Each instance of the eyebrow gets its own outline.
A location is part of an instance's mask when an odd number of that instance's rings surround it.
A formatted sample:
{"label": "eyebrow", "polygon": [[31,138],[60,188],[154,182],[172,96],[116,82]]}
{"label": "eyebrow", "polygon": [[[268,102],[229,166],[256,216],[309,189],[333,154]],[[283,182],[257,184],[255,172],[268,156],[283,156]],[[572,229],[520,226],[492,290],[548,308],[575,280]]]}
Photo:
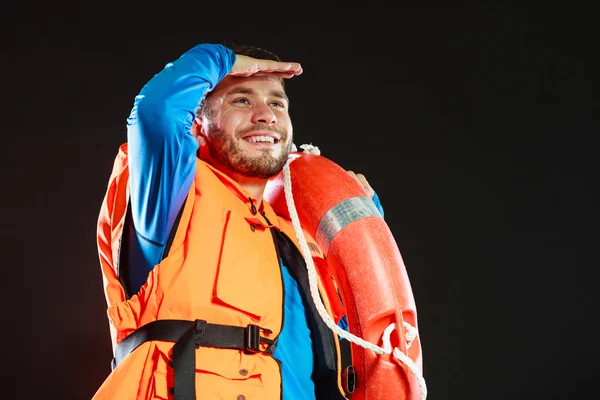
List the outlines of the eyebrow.
{"label": "eyebrow", "polygon": [[[239,87],[232,89],[229,93],[228,91],[227,95],[239,94],[256,95],[256,91],[255,90],[250,88]],[[289,103],[289,99],[287,95],[283,91],[279,90],[273,90],[269,92],[270,96],[279,98],[284,99]]]}

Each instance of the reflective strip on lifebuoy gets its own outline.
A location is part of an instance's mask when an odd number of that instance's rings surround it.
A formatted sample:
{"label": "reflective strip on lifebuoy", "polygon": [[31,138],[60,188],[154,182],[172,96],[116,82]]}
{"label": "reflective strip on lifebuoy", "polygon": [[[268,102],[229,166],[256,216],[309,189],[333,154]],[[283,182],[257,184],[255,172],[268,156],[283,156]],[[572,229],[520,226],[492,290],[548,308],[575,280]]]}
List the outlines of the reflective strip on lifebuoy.
{"label": "reflective strip on lifebuoy", "polygon": [[371,198],[364,196],[360,196],[347,199],[333,206],[321,219],[318,226],[315,239],[319,242],[325,255],[327,255],[330,245],[336,235],[347,225],[357,220],[367,217],[376,217],[383,218]]}

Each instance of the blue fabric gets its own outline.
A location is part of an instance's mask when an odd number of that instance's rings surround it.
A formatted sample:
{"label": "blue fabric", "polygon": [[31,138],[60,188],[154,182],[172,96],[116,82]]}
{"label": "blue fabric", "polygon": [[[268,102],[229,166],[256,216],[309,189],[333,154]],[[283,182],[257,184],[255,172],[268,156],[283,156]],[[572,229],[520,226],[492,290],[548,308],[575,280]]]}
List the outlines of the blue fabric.
{"label": "blue fabric", "polygon": [[[344,315],[340,320],[337,325],[341,328],[345,330],[346,331],[348,331],[348,324],[346,315]],[[345,338],[339,338],[343,340]]]}
{"label": "blue fabric", "polygon": [[379,198],[376,192],[374,192],[373,201],[375,205],[379,211],[383,219],[384,215],[384,211]]}
{"label": "blue fabric", "polygon": [[288,268],[281,262],[281,267],[284,285],[284,319],[283,328],[280,334],[277,347],[273,357],[281,361],[281,367],[283,387],[283,399],[315,399],[313,380],[305,378],[311,376],[314,364],[311,338],[307,322],[306,312],[300,294],[297,283],[290,274]]}

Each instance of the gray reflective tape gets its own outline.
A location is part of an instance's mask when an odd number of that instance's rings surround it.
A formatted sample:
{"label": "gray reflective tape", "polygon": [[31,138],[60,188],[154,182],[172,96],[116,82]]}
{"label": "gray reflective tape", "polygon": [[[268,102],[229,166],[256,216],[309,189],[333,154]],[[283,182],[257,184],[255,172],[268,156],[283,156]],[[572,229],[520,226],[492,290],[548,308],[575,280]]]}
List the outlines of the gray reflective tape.
{"label": "gray reflective tape", "polygon": [[365,196],[361,196],[348,199],[341,202],[332,207],[321,219],[318,226],[315,238],[321,247],[326,256],[330,245],[336,235],[347,225],[355,221],[365,217],[376,217],[383,218],[371,198]]}

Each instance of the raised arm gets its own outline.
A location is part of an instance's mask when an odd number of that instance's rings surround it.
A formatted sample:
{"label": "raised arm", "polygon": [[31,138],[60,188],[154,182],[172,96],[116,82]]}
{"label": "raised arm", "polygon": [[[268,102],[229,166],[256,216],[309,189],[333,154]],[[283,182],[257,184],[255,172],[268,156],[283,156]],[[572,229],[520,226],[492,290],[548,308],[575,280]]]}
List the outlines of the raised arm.
{"label": "raised arm", "polygon": [[149,271],[162,259],[164,248],[174,222],[188,192],[194,177],[198,144],[191,131],[197,108],[204,97],[228,74],[243,76],[272,74],[284,78],[289,78],[302,72],[301,66],[297,63],[262,60],[235,54],[229,49],[221,45],[211,44],[201,44],[186,52],[177,60],[168,64],[145,85],[136,99],[127,124],[130,182],[130,203],[134,230],[129,231],[127,248],[129,288],[134,294],[146,279]]}
{"label": "raised arm", "polygon": [[235,53],[221,45],[203,44],[192,48],[175,61],[168,64],[145,85],[136,99],[127,124],[129,155],[131,206],[135,231],[144,238],[160,245],[164,245],[176,215],[187,194],[195,172],[196,152],[199,145],[190,132],[196,111],[201,100],[230,70],[235,60]]}

